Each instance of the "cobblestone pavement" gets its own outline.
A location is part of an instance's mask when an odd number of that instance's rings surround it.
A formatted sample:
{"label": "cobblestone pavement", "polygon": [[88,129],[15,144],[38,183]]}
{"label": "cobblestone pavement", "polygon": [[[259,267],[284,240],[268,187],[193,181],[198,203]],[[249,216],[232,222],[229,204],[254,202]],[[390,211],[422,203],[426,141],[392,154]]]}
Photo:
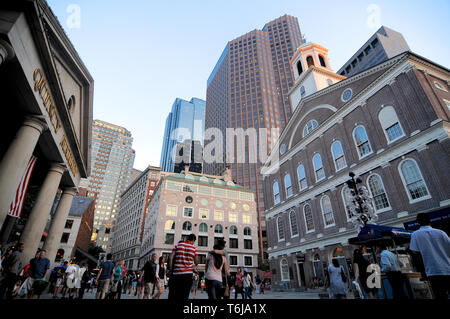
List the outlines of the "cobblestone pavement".
{"label": "cobblestone pavement", "polygon": [[[319,299],[319,294],[324,292],[321,290],[317,289],[315,290],[309,290],[305,292],[283,292],[267,291],[263,294],[259,294],[253,293],[253,299]],[[207,292],[197,292],[197,296],[195,298],[191,292],[190,299],[203,299],[207,299]],[[95,299],[95,289],[94,291],[86,292],[84,298],[85,299]],[[126,294],[122,294],[121,299],[138,299],[138,297],[133,295]],[[41,299],[52,299],[51,295],[47,293],[41,296]],[[166,289],[162,295],[162,299],[168,299],[168,290]],[[237,300],[242,300],[240,294]],[[234,292],[231,296],[234,301]],[[62,298],[60,294],[58,299]]]}

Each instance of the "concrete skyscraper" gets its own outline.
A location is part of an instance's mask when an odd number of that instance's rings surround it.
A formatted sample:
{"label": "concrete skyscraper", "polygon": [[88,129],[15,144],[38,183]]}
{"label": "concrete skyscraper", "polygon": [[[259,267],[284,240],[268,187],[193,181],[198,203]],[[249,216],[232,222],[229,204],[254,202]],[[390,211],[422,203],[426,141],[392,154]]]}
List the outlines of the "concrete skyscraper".
{"label": "concrete skyscraper", "polygon": [[94,230],[91,240],[108,252],[110,251],[113,237],[112,229],[115,223],[119,210],[120,200],[120,196],[130,183],[130,177],[133,166],[135,155],[135,151],[131,148],[133,139],[130,132],[125,128],[99,120],[95,120],[93,125],[92,144],[92,172],[89,178],[88,196],[97,198],[95,210],[94,225]]}
{"label": "concrete skyscraper", "polygon": [[202,160],[203,138],[205,114],[205,101],[197,98],[192,98],[189,102],[179,98],[177,98],[173,104],[172,109],[166,120],[165,130],[163,144],[162,148],[160,165],[163,171],[172,172],[181,172],[185,165],[189,165],[190,171],[202,173]]}
{"label": "concrete skyscraper", "polygon": [[[222,54],[207,81],[207,91],[205,121],[205,129],[212,128],[219,128],[222,132],[226,144],[226,128],[241,128],[245,130],[249,128],[284,129],[292,113],[288,93],[294,82],[292,69],[289,62],[296,50],[303,42],[297,18],[285,15],[266,24],[262,30],[254,30],[228,42]],[[204,172],[208,174],[221,175],[227,166],[231,167],[233,180],[237,183],[256,191],[257,201],[259,214],[264,211],[262,180],[259,170],[261,165],[260,160],[256,163],[234,163],[225,156],[225,163],[204,163]],[[259,216],[259,232],[261,253],[266,246],[265,221]],[[247,142],[245,155],[250,155]],[[270,142],[267,148],[270,152]]]}

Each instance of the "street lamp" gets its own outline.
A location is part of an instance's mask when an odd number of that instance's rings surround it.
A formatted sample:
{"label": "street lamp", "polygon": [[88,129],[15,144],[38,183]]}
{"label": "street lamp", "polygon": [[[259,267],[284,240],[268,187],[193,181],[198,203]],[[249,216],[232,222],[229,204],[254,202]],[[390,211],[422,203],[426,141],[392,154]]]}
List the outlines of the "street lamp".
{"label": "street lamp", "polygon": [[352,172],[349,173],[350,179],[346,183],[350,190],[352,197],[347,207],[351,215],[351,221],[355,227],[362,228],[369,223],[374,223],[378,218],[373,208],[372,203],[372,199],[366,187],[363,185],[357,186],[362,183],[362,179],[357,176],[355,180],[355,174]]}

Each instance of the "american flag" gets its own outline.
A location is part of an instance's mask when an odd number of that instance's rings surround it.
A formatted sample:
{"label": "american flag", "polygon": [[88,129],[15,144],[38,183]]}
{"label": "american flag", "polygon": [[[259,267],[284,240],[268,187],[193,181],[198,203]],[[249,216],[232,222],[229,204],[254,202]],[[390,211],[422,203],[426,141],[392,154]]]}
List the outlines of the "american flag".
{"label": "american flag", "polygon": [[21,215],[25,197],[30,179],[37,159],[35,156],[32,156],[29,161],[25,172],[19,185],[14,198],[10,206],[10,211],[9,209],[8,215],[19,218]]}

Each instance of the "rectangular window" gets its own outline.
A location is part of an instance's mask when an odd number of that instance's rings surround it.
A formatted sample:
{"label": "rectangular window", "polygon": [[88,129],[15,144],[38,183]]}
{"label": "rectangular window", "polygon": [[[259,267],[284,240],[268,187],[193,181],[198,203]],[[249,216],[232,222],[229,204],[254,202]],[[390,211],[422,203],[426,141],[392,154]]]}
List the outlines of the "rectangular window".
{"label": "rectangular window", "polygon": [[193,208],[189,207],[184,207],[184,209],[183,216],[186,217],[193,217]]}
{"label": "rectangular window", "polygon": [[172,245],[174,244],[174,236],[176,235],[169,233],[164,233],[163,243],[165,244]]}
{"label": "rectangular window", "polygon": [[233,213],[229,213],[229,222],[232,222],[237,223],[238,221],[238,219],[237,214]]}
{"label": "rectangular window", "polygon": [[66,220],[65,226],[64,228],[68,229],[72,229],[73,224],[73,220]]}
{"label": "rectangular window", "polygon": [[208,245],[208,236],[199,236],[198,239],[198,246],[201,247],[207,247]]}
{"label": "rectangular window", "polygon": [[250,224],[251,222],[251,216],[249,215],[243,215],[243,223],[245,223]]}
{"label": "rectangular window", "polygon": [[238,256],[231,256],[230,254],[229,259],[229,264],[232,266],[237,266],[238,264]]}
{"label": "rectangular window", "polygon": [[70,233],[63,233],[61,239],[61,241],[59,242],[63,243],[67,243],[70,236]]}
{"label": "rectangular window", "polygon": [[200,194],[207,195],[211,195],[211,187],[202,185],[199,185],[198,193]]}
{"label": "rectangular window", "polygon": [[236,238],[230,238],[229,241],[230,239],[229,247],[232,248],[237,249],[238,247],[238,239]]}
{"label": "rectangular window", "polygon": [[226,189],[220,188],[213,188],[213,195],[219,197],[226,198]]}
{"label": "rectangular window", "polygon": [[253,201],[254,199],[254,194],[249,192],[240,192],[240,199],[242,200],[249,201]]}
{"label": "rectangular window", "polygon": [[198,254],[199,264],[203,264],[202,265],[206,264],[206,254]]}
{"label": "rectangular window", "polygon": [[209,210],[201,208],[199,210],[199,218],[202,219],[208,219],[209,217]]}
{"label": "rectangular window", "polygon": [[167,181],[166,184],[166,189],[170,190],[179,191],[180,191],[181,187],[182,184],[178,182],[172,181]]}
{"label": "rectangular window", "polygon": [[193,184],[186,184],[186,182],[183,186],[183,191],[185,192],[196,193],[197,189],[197,185]]}
{"label": "rectangular window", "polygon": [[402,136],[403,134],[403,132],[398,122],[393,125],[389,127],[386,129],[386,133],[389,139],[389,141],[393,141]]}
{"label": "rectangular window", "polygon": [[239,193],[238,191],[228,190],[228,198],[233,199],[239,199]]}
{"label": "rectangular window", "polygon": [[252,263],[253,260],[251,256],[244,256],[244,265],[246,266],[250,266],[254,265]]}
{"label": "rectangular window", "polygon": [[222,211],[215,211],[214,214],[214,219],[219,221],[223,221],[224,217],[224,212]]}
{"label": "rectangular window", "polygon": [[252,249],[252,240],[248,239],[244,239],[244,248],[247,249]]}
{"label": "rectangular window", "polygon": [[167,205],[166,215],[169,216],[176,216],[177,214],[177,206],[173,205]]}

